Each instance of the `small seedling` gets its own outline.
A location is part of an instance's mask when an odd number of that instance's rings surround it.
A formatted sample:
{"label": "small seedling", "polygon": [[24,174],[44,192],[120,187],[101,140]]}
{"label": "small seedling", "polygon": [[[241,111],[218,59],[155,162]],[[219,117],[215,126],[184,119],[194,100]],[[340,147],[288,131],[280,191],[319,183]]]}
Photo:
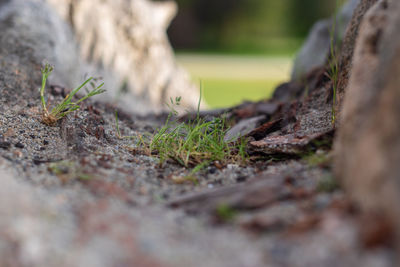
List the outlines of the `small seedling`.
{"label": "small seedling", "polygon": [[93,89],[90,91],[88,91],[86,95],[75,102],[73,102],[73,97],[84,87],[93,80],[93,77],[88,78],[86,81],[76,88],[69,94],[57,105],[50,111],[47,106],[44,95],[46,84],[47,79],[53,70],[52,66],[46,63],[44,68],[41,69],[42,75],[42,86],[40,90],[40,94],[43,112],[42,117],[42,122],[47,125],[51,126],[55,125],[57,121],[63,118],[70,113],[75,111],[80,108],[79,104],[90,97],[103,93],[106,90],[102,89],[104,83],[100,84],[99,86],[93,85]]}
{"label": "small seedling", "polygon": [[116,127],[117,137],[120,139],[132,139],[136,137],[134,136],[123,136],[121,133],[119,126],[119,122],[118,115],[117,111],[115,111],[115,121]]}

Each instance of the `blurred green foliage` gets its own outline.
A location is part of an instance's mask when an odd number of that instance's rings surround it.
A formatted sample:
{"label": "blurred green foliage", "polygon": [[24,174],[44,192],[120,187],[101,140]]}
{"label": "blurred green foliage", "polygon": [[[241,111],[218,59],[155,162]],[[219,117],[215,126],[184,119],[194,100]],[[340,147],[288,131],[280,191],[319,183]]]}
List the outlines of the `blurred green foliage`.
{"label": "blurred green foliage", "polygon": [[316,20],[330,16],[335,8],[335,1],[329,0],[178,0],[179,12],[169,30],[169,36],[174,47],[180,50],[191,50],[213,52],[226,52],[280,54],[293,53],[298,48],[312,25]]}

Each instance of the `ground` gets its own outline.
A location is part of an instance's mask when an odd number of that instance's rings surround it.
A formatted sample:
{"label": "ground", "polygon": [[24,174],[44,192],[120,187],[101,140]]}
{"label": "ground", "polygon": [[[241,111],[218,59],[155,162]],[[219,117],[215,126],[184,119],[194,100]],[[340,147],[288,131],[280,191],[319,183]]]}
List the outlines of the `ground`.
{"label": "ground", "polygon": [[[317,108],[321,94],[309,97],[302,105],[287,103],[277,108],[273,102],[251,103],[222,111],[201,113],[205,116],[229,113],[233,121],[239,122],[255,116],[257,112],[264,114],[262,125],[250,133],[249,152],[252,159],[245,164],[212,164],[196,174],[196,181],[176,178],[186,176],[190,171],[170,160],[161,166],[156,154],[150,155],[138,148],[137,139],[119,138],[116,127],[115,106],[90,100],[83,104],[80,110],[59,121],[55,127],[42,124],[39,94],[25,74],[24,67],[10,66],[3,74],[0,122],[0,163],[3,182],[0,209],[2,220],[0,262],[4,266],[139,266],[352,266],[391,266],[392,250],[381,244],[382,234],[368,228],[368,223],[363,226],[356,210],[349,203],[331,173],[330,146],[318,139],[321,134],[329,139],[331,128],[330,118],[326,116],[330,106]],[[166,114],[141,117],[118,109],[119,126],[122,136],[136,136],[153,133],[165,122]],[[69,89],[52,86],[47,97],[52,104],[61,100]],[[278,120],[279,128],[273,121],[281,113],[289,114],[295,110],[297,115]],[[289,140],[281,146],[270,142],[282,136]],[[312,108],[316,116],[301,116]],[[309,125],[317,120],[318,124],[312,130]]]}

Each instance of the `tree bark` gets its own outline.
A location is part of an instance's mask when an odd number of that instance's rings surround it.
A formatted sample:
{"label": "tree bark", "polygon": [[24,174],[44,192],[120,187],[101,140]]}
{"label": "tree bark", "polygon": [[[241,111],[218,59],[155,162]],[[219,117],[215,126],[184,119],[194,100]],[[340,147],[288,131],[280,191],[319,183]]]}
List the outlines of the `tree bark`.
{"label": "tree bark", "polygon": [[[400,201],[400,124],[400,108],[399,104],[400,96],[400,16],[400,4],[396,1],[379,0],[365,15],[358,34],[351,64],[346,64],[351,70],[349,81],[344,93],[344,98],[341,122],[337,139],[335,145],[335,171],[347,191],[353,200],[365,214],[372,215],[375,222],[387,220],[393,228],[397,236],[397,243],[400,244],[400,209],[396,206]],[[343,76],[349,75],[348,71],[344,70]],[[349,58],[350,52],[344,56]]]}
{"label": "tree bark", "polygon": [[362,0],[359,4],[354,12],[353,16],[347,29],[343,42],[339,60],[339,75],[336,106],[336,109],[340,115],[340,112],[345,92],[349,79],[352,66],[353,57],[356,41],[359,31],[360,25],[363,19],[365,14],[378,0]]}

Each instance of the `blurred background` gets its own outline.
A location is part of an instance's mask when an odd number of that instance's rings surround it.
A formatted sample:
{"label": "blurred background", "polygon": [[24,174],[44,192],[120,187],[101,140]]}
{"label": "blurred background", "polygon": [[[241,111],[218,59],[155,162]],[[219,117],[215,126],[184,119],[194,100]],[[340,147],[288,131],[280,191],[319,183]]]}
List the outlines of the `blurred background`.
{"label": "blurred background", "polygon": [[177,0],[179,11],[168,31],[169,38],[177,54],[178,60],[191,74],[195,82],[202,82],[203,94],[206,101],[211,108],[225,107],[237,104],[245,100],[257,100],[269,97],[278,84],[289,79],[292,62],[297,52],[311,27],[317,20],[331,16],[334,12],[337,2],[330,0]]}

